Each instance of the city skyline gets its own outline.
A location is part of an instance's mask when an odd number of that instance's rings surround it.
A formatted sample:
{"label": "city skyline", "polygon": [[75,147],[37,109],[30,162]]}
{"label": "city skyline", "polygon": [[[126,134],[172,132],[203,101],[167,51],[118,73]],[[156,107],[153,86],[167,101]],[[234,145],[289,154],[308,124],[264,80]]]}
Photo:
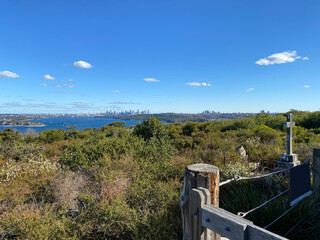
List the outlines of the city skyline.
{"label": "city skyline", "polygon": [[311,111],[319,110],[320,94],[319,70],[320,54],[318,44],[320,33],[317,28],[320,21],[318,13],[320,3],[313,1],[270,1],[266,2],[244,1],[213,2],[208,0],[199,2],[189,1],[107,1],[61,1],[47,2],[36,0],[26,2],[2,0],[0,4],[2,11],[0,18],[1,33],[0,40],[0,113],[97,113],[112,109],[119,111],[130,109],[149,109],[151,113],[171,112],[178,113],[199,113],[207,109],[219,112],[238,112],[257,113],[264,109],[271,112],[285,112],[291,109]]}

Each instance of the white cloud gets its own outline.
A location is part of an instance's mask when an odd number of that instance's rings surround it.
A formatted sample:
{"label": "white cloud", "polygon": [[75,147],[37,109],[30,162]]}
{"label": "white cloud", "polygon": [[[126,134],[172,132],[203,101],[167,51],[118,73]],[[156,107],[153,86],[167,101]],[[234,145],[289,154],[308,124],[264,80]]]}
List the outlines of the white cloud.
{"label": "white cloud", "polygon": [[309,60],[309,57],[303,57],[302,60]]}
{"label": "white cloud", "polygon": [[281,53],[276,53],[269,56],[265,58],[263,58],[255,62],[256,64],[261,65],[267,65],[280,64],[293,62],[297,59],[299,59],[302,57],[298,56],[297,57],[296,51],[285,51]]}
{"label": "white cloud", "polygon": [[81,101],[79,102],[75,102],[71,104],[73,106],[79,108],[91,108],[90,103],[89,102]]}
{"label": "white cloud", "polygon": [[61,88],[63,86],[59,84],[55,84],[57,85],[51,85],[56,88]]}
{"label": "white cloud", "polygon": [[44,75],[42,78],[42,79],[47,80],[55,80],[55,78],[54,77],[47,74],[48,75]]}
{"label": "white cloud", "polygon": [[73,79],[68,79],[67,80],[63,80],[60,82],[73,82]]}
{"label": "white cloud", "polygon": [[56,104],[54,103],[42,103],[38,104],[32,103],[14,102],[6,102],[0,104],[0,109],[10,109],[10,111],[17,111],[17,109],[21,109],[19,110],[20,112],[22,108],[24,110],[29,109],[27,110],[31,109],[33,110],[36,109],[43,108],[47,110],[48,109],[56,106]]}
{"label": "white cloud", "polygon": [[305,85],[304,88],[310,88],[310,86],[309,85]]}
{"label": "white cloud", "polygon": [[77,85],[70,84],[72,85],[68,84],[63,84],[62,86],[69,88],[75,88],[76,86]]}
{"label": "white cloud", "polygon": [[112,93],[116,93],[116,94],[121,92],[117,90],[116,91],[112,91]]}
{"label": "white cloud", "polygon": [[52,93],[56,93],[69,94],[73,92],[69,91],[49,91]]}
{"label": "white cloud", "polygon": [[160,82],[160,80],[153,78],[144,78],[144,81],[149,82]]}
{"label": "white cloud", "polygon": [[2,71],[1,73],[0,71],[0,76],[8,78],[17,78],[21,77],[21,76],[15,73],[8,71]]}
{"label": "white cloud", "polygon": [[189,83],[185,83],[185,85],[196,87],[208,87],[213,86],[209,83],[202,82],[204,83],[197,82],[191,82]]}
{"label": "white cloud", "polygon": [[137,103],[129,101],[119,101],[115,102],[108,103],[110,104],[115,104],[119,105],[124,104],[140,104],[138,103]]}
{"label": "white cloud", "polygon": [[92,65],[90,63],[83,61],[76,61],[78,62],[74,62],[73,66],[76,68],[83,68],[87,69],[92,68]]}
{"label": "white cloud", "polygon": [[49,85],[45,83],[46,84],[40,84],[40,86],[47,87]]}
{"label": "white cloud", "polygon": [[254,88],[250,88],[245,91],[247,92],[251,92],[255,90]]}

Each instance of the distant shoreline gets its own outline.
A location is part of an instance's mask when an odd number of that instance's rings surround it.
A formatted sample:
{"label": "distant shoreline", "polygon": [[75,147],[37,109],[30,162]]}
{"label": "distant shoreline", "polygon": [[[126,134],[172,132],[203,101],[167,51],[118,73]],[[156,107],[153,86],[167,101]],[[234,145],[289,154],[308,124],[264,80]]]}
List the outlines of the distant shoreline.
{"label": "distant shoreline", "polygon": [[16,119],[12,119],[16,122],[11,122],[7,121],[4,125],[0,121],[0,132],[4,130],[11,129],[16,130],[22,133],[26,133],[31,130],[39,133],[46,130],[61,129],[68,131],[68,126],[72,127],[76,127],[77,130],[82,130],[92,128],[100,128],[104,126],[113,122],[125,122],[129,126],[135,126],[138,122],[134,120],[122,120],[111,118],[106,118],[102,119],[91,117],[76,117],[78,118],[70,117],[52,117],[50,118],[42,118],[38,120],[34,119],[32,120],[29,118],[30,123],[25,123],[25,126],[22,122],[18,122]]}
{"label": "distant shoreline", "polygon": [[29,125],[0,125],[0,127],[9,127],[7,128],[14,127],[44,127],[47,125],[33,125],[35,126]]}

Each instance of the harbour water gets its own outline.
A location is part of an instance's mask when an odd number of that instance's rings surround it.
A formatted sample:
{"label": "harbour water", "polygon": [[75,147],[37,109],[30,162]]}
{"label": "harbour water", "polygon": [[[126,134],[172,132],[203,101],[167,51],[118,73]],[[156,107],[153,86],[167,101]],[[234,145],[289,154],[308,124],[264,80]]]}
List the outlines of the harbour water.
{"label": "harbour water", "polygon": [[123,120],[111,118],[104,118],[84,117],[57,117],[53,118],[44,118],[36,120],[32,120],[32,121],[42,123],[46,126],[38,126],[34,127],[28,126],[16,126],[14,127],[0,126],[0,130],[11,128],[19,131],[20,132],[25,132],[32,131],[39,132],[48,129],[62,129],[67,130],[67,126],[76,126],[76,129],[79,130],[89,128],[99,128],[107,124],[114,122],[125,122],[128,126],[132,126],[137,124],[138,121],[132,120]]}

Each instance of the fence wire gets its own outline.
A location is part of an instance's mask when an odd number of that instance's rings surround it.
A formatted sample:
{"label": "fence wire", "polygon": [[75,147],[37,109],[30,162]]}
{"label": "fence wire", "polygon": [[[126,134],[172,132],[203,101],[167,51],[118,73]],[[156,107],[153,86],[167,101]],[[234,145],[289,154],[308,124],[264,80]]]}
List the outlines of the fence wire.
{"label": "fence wire", "polygon": [[[289,171],[297,166],[296,166],[286,169],[284,169],[270,173],[252,177],[244,177],[238,176],[236,175],[235,177],[222,182],[219,185],[219,187],[225,185],[234,181],[247,180],[258,179],[263,178],[277,174]],[[244,218],[245,216],[254,211],[262,207],[284,194],[290,191],[290,187],[279,194],[270,199],[266,201],[260,205],[246,212],[238,212],[237,216],[238,215]],[[268,225],[263,228],[266,229],[272,225],[279,220],[288,213],[295,207],[300,203],[296,204],[291,207]],[[304,220],[304,218],[303,218],[288,231],[285,235],[286,236]],[[306,164],[312,161],[310,157],[309,159],[300,164],[299,166],[303,164]]]}
{"label": "fence wire", "polygon": [[296,206],[300,204],[295,204],[297,205],[294,205],[291,207],[285,212],[276,219],[266,226],[263,228],[266,229],[272,225],[284,216],[289,212]]}
{"label": "fence wire", "polygon": [[296,224],[288,231],[286,231],[288,232],[283,235],[285,237],[293,230],[301,223],[303,222],[305,218],[302,219]]}
{"label": "fence wire", "polygon": [[273,200],[279,197],[290,190],[290,188],[287,189],[276,196],[268,200],[262,204],[258,206],[257,207],[250,210],[246,212],[238,212],[237,215],[243,217],[244,217],[250,213],[264,206]]}
{"label": "fence wire", "polygon": [[[289,171],[298,166],[295,166],[290,168],[281,170],[266,174],[252,177],[248,177],[234,176],[234,178],[229,179],[220,183],[219,186],[219,187],[232,182],[234,181],[247,180],[257,179],[267,177],[275,174],[279,174],[280,173]],[[310,157],[309,159],[302,163],[300,165],[308,163],[311,159]]]}

